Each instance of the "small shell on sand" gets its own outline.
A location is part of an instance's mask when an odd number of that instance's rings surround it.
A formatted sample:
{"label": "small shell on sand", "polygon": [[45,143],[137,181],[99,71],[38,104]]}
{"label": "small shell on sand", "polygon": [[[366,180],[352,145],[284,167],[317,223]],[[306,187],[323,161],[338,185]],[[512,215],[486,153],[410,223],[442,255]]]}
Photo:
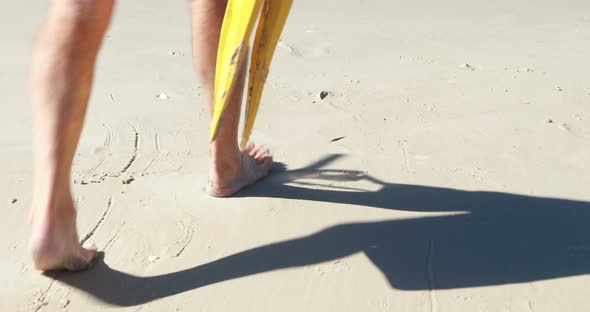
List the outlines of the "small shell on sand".
{"label": "small shell on sand", "polygon": [[555,86],[555,90],[558,91],[563,91],[563,89],[559,86]]}
{"label": "small shell on sand", "polygon": [[549,124],[554,122],[553,121],[553,120],[549,118],[547,118],[546,120],[545,118],[545,123]]}
{"label": "small shell on sand", "polygon": [[168,100],[170,98],[167,94],[163,93],[160,93],[157,97],[158,99],[163,100]]}
{"label": "small shell on sand", "polygon": [[459,67],[465,69],[470,69],[468,70],[474,71],[478,68],[477,67],[471,64],[465,63],[464,64],[460,64]]}

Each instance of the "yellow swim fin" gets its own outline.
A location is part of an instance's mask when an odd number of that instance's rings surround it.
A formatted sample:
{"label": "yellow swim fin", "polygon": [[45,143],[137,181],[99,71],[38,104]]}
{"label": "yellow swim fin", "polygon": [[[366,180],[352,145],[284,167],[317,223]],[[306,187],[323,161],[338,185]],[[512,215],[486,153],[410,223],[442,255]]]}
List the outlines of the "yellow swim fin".
{"label": "yellow swim fin", "polygon": [[253,44],[248,83],[248,91],[246,107],[246,113],[241,145],[243,149],[248,142],[258,110],[265,82],[269,72],[269,68],[278,42],[289,13],[292,4],[292,0],[266,0],[262,9],[261,15],[255,39]]}
{"label": "yellow swim fin", "polygon": [[242,148],[247,143],[252,130],[259,105],[264,85],[272,58],[292,4],[292,0],[229,0],[227,6],[221,32],[217,60],[214,93],[214,109],[211,130],[211,140],[215,139],[223,119],[224,112],[233,91],[238,77],[240,67],[247,54],[249,41],[253,28],[262,7],[262,11],[253,47],[248,83],[248,91],[246,109],[246,117],[242,139]]}
{"label": "yellow swim fin", "polygon": [[222,26],[217,56],[214,92],[214,102],[213,115],[211,129],[211,142],[215,139],[222,121],[225,109],[230,99],[239,73],[238,72],[247,54],[250,36],[264,0],[229,0],[227,6]]}

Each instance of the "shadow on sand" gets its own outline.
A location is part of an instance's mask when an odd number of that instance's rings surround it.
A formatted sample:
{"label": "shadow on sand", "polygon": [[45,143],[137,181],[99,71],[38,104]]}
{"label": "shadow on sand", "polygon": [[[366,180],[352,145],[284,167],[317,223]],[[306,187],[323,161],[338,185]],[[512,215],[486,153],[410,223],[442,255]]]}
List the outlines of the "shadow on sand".
{"label": "shadow on sand", "polygon": [[[403,290],[447,289],[521,283],[590,273],[590,202],[555,198],[538,197],[496,192],[476,192],[445,188],[383,182],[359,171],[321,169],[342,155],[331,155],[303,169],[279,171],[257,186],[241,192],[240,196],[269,197],[349,204],[376,208],[423,212],[455,212],[451,215],[373,222],[340,224],[307,236],[254,248],[184,270],[151,277],[138,277],[111,268],[101,260],[91,270],[77,274],[59,273],[56,280],[82,290],[107,303],[122,306],[132,306],[217,283],[265,272],[320,263],[363,252],[387,278],[392,288]],[[301,179],[307,179],[344,182],[349,181],[367,180],[379,185],[378,191],[366,191],[350,189],[330,190],[307,188]]]}

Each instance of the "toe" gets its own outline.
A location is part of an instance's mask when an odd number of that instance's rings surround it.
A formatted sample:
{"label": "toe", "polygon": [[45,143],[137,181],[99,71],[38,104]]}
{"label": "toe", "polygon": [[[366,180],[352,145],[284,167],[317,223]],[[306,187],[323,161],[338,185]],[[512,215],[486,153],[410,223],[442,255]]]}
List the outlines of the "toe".
{"label": "toe", "polygon": [[65,266],[66,269],[72,271],[79,271],[88,269],[93,260],[97,254],[97,248],[93,245],[87,248],[80,247],[77,253],[73,255],[66,261]]}
{"label": "toe", "polygon": [[270,156],[270,151],[267,147],[263,146],[261,146],[257,148],[254,150],[253,156],[252,154],[251,156],[258,160],[261,160]]}
{"label": "toe", "polygon": [[256,146],[254,144],[250,143],[243,149],[243,153],[250,155],[255,148]]}
{"label": "toe", "polygon": [[273,161],[272,157],[268,156],[269,157],[265,157],[258,162],[258,165],[261,170],[262,176],[267,175],[272,167],[273,163]]}
{"label": "toe", "polygon": [[87,259],[87,261],[92,261],[97,254],[97,248],[95,244],[90,244],[92,245],[82,247],[81,250],[81,252],[85,259]]}

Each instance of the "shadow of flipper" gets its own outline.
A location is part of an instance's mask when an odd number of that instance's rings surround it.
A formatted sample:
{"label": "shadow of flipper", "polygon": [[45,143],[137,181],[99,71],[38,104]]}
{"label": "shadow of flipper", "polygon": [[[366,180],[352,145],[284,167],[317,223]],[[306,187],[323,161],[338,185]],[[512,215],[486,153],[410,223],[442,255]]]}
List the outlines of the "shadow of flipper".
{"label": "shadow of flipper", "polygon": [[[310,235],[254,248],[185,270],[151,277],[140,277],[117,271],[100,260],[91,271],[73,274],[65,273],[55,277],[59,281],[85,291],[105,302],[121,306],[133,306],[221,282],[276,270],[312,265],[341,258],[357,253],[365,253],[395,289],[410,290],[449,289],[520,283],[589,274],[590,268],[590,202],[585,201],[494,192],[476,192],[429,186],[387,183],[362,172],[349,170],[320,169],[339,157],[332,155],[303,169],[279,172],[241,195],[294,199],[363,206],[373,208],[425,212],[447,212],[446,216],[425,214],[422,218],[398,219],[375,222],[362,222],[337,225]],[[293,186],[296,180],[311,176],[324,180],[354,181],[365,180],[380,185],[377,191],[360,191],[327,190]]]}

